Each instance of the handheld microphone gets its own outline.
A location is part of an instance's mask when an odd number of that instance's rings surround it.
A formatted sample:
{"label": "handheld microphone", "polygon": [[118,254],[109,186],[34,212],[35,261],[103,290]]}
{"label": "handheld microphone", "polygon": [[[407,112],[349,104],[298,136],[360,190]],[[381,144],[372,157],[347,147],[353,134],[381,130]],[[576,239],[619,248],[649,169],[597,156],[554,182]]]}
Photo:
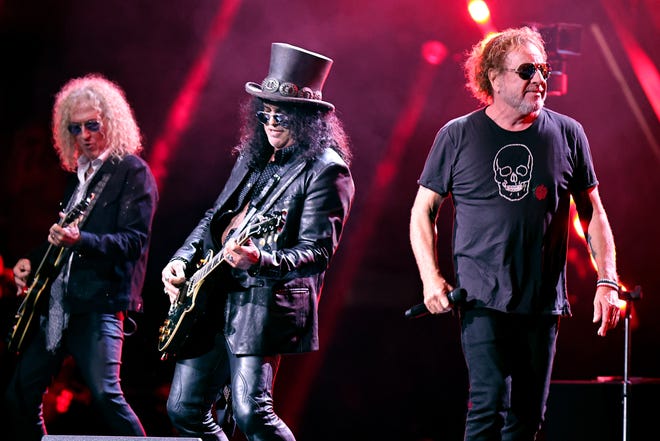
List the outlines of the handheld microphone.
{"label": "handheld microphone", "polygon": [[[425,316],[430,313],[423,302],[412,307],[405,311],[405,317],[409,319],[413,319]],[[467,296],[467,291],[463,288],[456,288],[447,294],[450,304],[455,306],[460,304],[464,302]]]}

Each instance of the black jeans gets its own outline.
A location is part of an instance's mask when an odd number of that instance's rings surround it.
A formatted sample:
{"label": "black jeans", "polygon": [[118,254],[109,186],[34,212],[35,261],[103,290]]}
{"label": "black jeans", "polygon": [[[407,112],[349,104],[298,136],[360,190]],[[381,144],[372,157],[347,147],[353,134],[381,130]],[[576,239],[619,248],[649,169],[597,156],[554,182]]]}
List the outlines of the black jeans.
{"label": "black jeans", "polygon": [[470,400],[466,422],[465,441],[533,441],[542,423],[550,385],[552,366],[555,354],[559,320],[558,316],[508,314],[492,310],[464,310],[461,315],[461,342],[469,374]]}
{"label": "black jeans", "polygon": [[138,418],[125,399],[120,384],[120,371],[123,341],[123,321],[114,314],[89,313],[72,315],[69,320],[68,328],[64,332],[60,346],[54,354],[46,351],[44,331],[40,330],[28,345],[24,353],[19,356],[15,370],[6,392],[6,402],[14,427],[15,439],[22,441],[39,441],[46,432],[42,410],[43,395],[68,354],[72,355],[92,396],[95,407],[100,413],[114,435],[137,436],[145,436],[145,432]]}
{"label": "black jeans", "polygon": [[238,356],[231,353],[223,336],[220,332],[216,337],[213,349],[200,356],[179,360],[176,364],[167,405],[168,415],[180,435],[201,437],[203,441],[227,441],[227,437],[218,423],[224,421],[228,409],[218,406],[215,417],[213,411],[215,403],[222,398],[223,387],[229,383],[231,387],[231,411],[238,427],[250,441],[284,440],[295,441],[294,436],[284,422],[274,413],[272,391],[281,356]]}

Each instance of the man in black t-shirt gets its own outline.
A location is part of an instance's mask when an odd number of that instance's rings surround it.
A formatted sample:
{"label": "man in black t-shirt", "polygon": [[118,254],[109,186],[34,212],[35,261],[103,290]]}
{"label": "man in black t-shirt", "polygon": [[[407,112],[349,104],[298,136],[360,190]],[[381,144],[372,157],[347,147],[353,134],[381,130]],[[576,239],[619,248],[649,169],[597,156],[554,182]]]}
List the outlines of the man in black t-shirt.
{"label": "man in black t-shirt", "polygon": [[423,284],[425,305],[431,313],[443,313],[452,309],[447,294],[453,289],[438,266],[435,249],[436,237],[435,223],[442,203],[450,196],[454,207],[453,251],[456,283],[467,291],[467,301],[461,309],[461,339],[469,376],[470,400],[464,440],[533,440],[541,424],[548,394],[560,316],[571,315],[565,285],[565,272],[571,195],[575,203],[598,271],[593,320],[599,323],[598,335],[603,336],[619,321],[618,288],[614,240],[599,194],[588,142],[582,126],[571,118],[544,108],[550,70],[542,38],[537,32],[526,28],[504,30],[475,45],[465,65],[469,87],[485,107],[447,123],[437,134],[418,183],[420,187],[411,212],[410,239]]}

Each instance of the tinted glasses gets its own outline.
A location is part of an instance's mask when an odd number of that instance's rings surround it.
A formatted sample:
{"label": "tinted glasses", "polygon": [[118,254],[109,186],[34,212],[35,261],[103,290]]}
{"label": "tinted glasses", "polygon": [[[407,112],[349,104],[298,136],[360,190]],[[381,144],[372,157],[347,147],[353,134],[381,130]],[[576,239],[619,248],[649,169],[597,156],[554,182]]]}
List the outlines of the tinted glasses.
{"label": "tinted glasses", "polygon": [[278,113],[270,113],[263,111],[259,111],[255,113],[257,118],[262,124],[266,125],[270,122],[271,118],[274,119],[275,123],[283,127],[288,127],[288,117],[286,114]]}
{"label": "tinted glasses", "polygon": [[544,80],[548,80],[547,79],[551,71],[552,71],[550,65],[547,63],[523,63],[516,69],[506,69],[504,70],[517,73],[521,79],[526,80],[530,80],[535,74],[537,70],[538,70]]}
{"label": "tinted glasses", "polygon": [[101,121],[97,120],[89,120],[83,123],[68,123],[67,130],[74,136],[79,136],[82,132],[83,125],[87,131],[94,132],[98,132],[101,128]]}

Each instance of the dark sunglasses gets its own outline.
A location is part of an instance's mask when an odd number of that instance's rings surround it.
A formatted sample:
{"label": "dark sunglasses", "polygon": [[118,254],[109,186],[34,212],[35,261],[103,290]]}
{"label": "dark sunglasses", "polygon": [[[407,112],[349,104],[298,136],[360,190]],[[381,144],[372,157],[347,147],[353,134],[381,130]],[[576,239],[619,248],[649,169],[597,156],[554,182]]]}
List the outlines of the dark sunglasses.
{"label": "dark sunglasses", "polygon": [[506,69],[504,70],[517,73],[521,79],[526,80],[530,80],[535,74],[538,69],[543,79],[547,80],[552,70],[548,63],[523,63],[516,69]]}
{"label": "dark sunglasses", "polygon": [[257,118],[262,124],[266,125],[270,122],[271,118],[274,119],[275,123],[283,127],[288,127],[288,116],[284,114],[278,113],[270,113],[263,111],[259,111],[255,113]]}
{"label": "dark sunglasses", "polygon": [[83,123],[72,123],[68,124],[67,129],[72,136],[79,136],[82,132],[83,125],[87,131],[94,132],[98,132],[101,128],[101,122],[98,120],[89,120]]}

